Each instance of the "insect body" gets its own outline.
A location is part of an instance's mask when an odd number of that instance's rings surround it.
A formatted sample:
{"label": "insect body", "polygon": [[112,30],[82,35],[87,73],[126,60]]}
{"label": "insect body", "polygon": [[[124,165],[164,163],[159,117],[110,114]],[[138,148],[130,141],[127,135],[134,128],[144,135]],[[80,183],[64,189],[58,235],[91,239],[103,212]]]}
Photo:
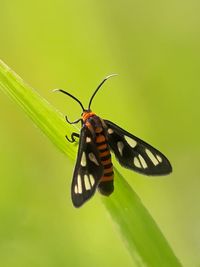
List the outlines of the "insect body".
{"label": "insect body", "polygon": [[75,142],[75,137],[80,138],[77,159],[73,176],[71,191],[72,201],[75,207],[79,207],[92,197],[97,188],[100,193],[107,196],[111,194],[114,190],[113,179],[114,178],[113,167],[111,159],[111,150],[115,155],[120,164],[124,167],[146,175],[164,175],[169,174],[172,170],[171,164],[165,156],[155,148],[133,135],[127,132],[118,126],[108,120],[104,120],[97,116],[90,108],[93,99],[99,89],[105,81],[113,75],[110,75],[102,81],[93,94],[88,105],[88,109],[84,109],[83,105],[78,99],[62,89],[55,89],[71,97],[79,103],[83,110],[82,117],[74,122],[70,122],[66,116],[67,122],[71,124],[77,123],[81,120],[82,126],[80,134],[76,133],[72,133],[71,138],[66,137],[69,142]]}
{"label": "insect body", "polygon": [[[110,149],[108,142],[107,129],[105,122],[97,116],[96,115],[95,113],[91,112],[84,112],[82,118],[83,116],[83,122],[84,124],[92,134],[91,140],[86,138],[86,143],[90,141],[90,140],[94,142],[93,143],[96,149],[95,148],[96,152],[97,153],[93,154],[89,152],[89,159],[94,162],[97,166],[94,166],[95,169],[98,166],[101,168],[100,179],[98,184],[98,188],[102,195],[109,195],[114,191],[113,180],[114,175],[113,170],[113,165],[112,165]],[[100,160],[100,164],[98,165],[96,160],[98,157]]]}

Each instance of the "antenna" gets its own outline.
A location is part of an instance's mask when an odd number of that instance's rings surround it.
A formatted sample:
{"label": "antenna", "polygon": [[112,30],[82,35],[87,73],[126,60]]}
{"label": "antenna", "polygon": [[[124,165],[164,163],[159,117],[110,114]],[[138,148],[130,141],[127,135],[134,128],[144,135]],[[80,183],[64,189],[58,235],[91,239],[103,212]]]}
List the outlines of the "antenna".
{"label": "antenna", "polygon": [[63,93],[69,96],[79,103],[83,111],[85,110],[80,100],[79,100],[75,97],[69,93],[61,89],[54,89],[53,92],[58,92],[58,91]]}
{"label": "antenna", "polygon": [[103,79],[103,81],[102,81],[94,92],[91,98],[90,99],[88,107],[88,110],[90,110],[90,107],[93,99],[96,94],[100,88],[104,83],[105,81],[114,76],[119,75],[117,74],[112,74]]}

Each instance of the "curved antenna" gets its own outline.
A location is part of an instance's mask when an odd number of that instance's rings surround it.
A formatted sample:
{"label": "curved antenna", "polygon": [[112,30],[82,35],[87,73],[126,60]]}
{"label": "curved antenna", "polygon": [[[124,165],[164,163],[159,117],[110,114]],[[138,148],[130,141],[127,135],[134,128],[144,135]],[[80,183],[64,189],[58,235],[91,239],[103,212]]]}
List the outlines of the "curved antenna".
{"label": "curved antenna", "polygon": [[69,93],[61,89],[54,89],[53,92],[58,92],[58,91],[63,93],[69,96],[79,103],[83,111],[85,110],[81,102],[79,101],[81,100],[79,100],[75,97]]}
{"label": "curved antenna", "polygon": [[93,99],[96,94],[100,88],[104,83],[105,81],[114,76],[119,75],[117,74],[112,74],[110,75],[105,78],[104,79],[99,85],[95,91],[94,92],[91,98],[90,99],[88,107],[88,110],[90,110],[90,107]]}

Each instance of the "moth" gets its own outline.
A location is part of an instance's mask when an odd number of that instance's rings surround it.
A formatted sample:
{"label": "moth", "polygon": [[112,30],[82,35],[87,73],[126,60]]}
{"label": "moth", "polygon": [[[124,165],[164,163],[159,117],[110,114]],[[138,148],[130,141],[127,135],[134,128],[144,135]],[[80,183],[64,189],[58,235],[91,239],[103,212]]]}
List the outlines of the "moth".
{"label": "moth", "polygon": [[168,159],[159,151],[144,141],[121,128],[112,122],[101,118],[94,113],[91,109],[92,102],[96,94],[107,79],[117,74],[113,74],[108,76],[102,81],[94,92],[90,99],[89,104],[86,110],[81,102],[81,101],[69,93],[61,89],[56,89],[53,91],[59,91],[74,99],[81,107],[83,111],[80,118],[73,122],[69,121],[66,115],[66,121],[70,124],[75,124],[81,122],[82,127],[81,128],[80,133],[73,132],[70,138],[66,135],[67,140],[72,143],[76,141],[76,138],[79,138],[79,145],[76,163],[71,186],[71,196],[74,207],[80,207],[95,194],[96,188],[102,195],[109,196],[114,190],[114,177],[113,166],[111,158],[111,152],[114,152],[116,158],[122,166],[145,175],[166,175],[173,171]]}

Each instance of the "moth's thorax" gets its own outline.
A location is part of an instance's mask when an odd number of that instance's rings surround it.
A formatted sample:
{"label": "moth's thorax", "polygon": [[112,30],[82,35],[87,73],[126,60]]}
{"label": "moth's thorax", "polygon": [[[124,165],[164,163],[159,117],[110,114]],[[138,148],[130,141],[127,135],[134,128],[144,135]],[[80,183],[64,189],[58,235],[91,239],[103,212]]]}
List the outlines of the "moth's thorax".
{"label": "moth's thorax", "polygon": [[103,120],[99,117],[93,112],[84,112],[82,116],[83,122],[83,124],[87,127],[93,132],[97,133],[97,134],[102,132],[104,127],[104,125]]}

